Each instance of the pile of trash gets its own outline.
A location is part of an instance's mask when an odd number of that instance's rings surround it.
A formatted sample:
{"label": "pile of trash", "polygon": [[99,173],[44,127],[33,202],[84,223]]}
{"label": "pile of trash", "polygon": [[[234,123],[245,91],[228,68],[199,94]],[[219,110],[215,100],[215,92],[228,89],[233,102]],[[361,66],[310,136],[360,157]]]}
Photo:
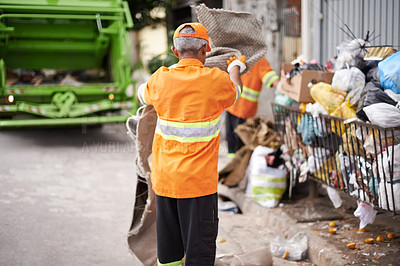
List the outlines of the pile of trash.
{"label": "pile of trash", "polygon": [[6,78],[6,85],[10,86],[13,85],[30,85],[36,87],[42,84],[51,84],[68,85],[79,86],[85,83],[99,83],[110,82],[110,78],[108,77],[106,72],[102,69],[98,69],[77,71],[66,71],[50,69],[33,70],[19,69],[7,69]]}
{"label": "pile of trash", "polygon": [[[291,72],[286,74],[290,76],[299,75],[305,69],[314,69],[320,71],[334,70],[331,84],[323,82],[309,84],[310,94],[316,103],[299,103],[282,94],[276,94],[275,103],[282,105],[299,107],[299,111],[294,116],[284,115],[279,116],[285,121],[278,121],[285,130],[286,137],[285,145],[289,148],[291,159],[288,164],[290,169],[297,169],[299,182],[305,181],[310,174],[335,188],[348,191],[352,195],[362,200],[390,211],[400,211],[400,53],[389,47],[372,47],[368,42],[361,39],[344,42],[338,46],[338,53],[336,57],[324,66],[316,64],[307,64],[302,60],[296,60],[295,68]],[[291,112],[283,110],[275,108],[275,112]]]}

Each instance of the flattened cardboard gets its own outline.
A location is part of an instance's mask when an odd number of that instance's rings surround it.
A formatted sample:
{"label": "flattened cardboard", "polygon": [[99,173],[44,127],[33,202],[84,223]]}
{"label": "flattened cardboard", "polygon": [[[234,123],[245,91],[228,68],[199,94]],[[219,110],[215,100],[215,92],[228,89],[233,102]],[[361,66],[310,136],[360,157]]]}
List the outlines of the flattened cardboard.
{"label": "flattened cardboard", "polygon": [[281,92],[296,101],[302,103],[315,103],[314,99],[310,96],[310,89],[307,85],[311,82],[316,83],[323,82],[331,84],[334,73],[330,72],[309,70],[303,70],[301,75],[296,75],[291,79],[286,79],[286,73],[290,72],[294,67],[294,66],[288,63],[284,63],[281,70],[281,78],[280,80],[282,84]]}
{"label": "flattened cardboard", "polygon": [[365,56],[364,55],[364,60],[368,61],[372,61],[376,60],[380,61],[384,59],[390,55],[398,51],[390,47],[386,47],[380,46],[382,47],[370,47],[367,52]]}

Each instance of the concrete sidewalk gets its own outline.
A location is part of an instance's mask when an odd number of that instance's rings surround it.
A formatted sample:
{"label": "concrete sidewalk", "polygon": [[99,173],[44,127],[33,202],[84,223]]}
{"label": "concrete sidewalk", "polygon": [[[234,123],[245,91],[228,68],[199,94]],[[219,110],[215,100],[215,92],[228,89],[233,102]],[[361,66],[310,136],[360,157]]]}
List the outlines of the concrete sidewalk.
{"label": "concrete sidewalk", "polygon": [[[313,264],[324,265],[344,265],[351,262],[342,258],[336,247],[320,238],[311,230],[307,224],[300,224],[286,213],[283,208],[274,208],[270,209],[261,206],[254,201],[246,197],[243,191],[238,188],[229,188],[223,185],[219,185],[219,194],[227,197],[234,201],[239,207],[243,214],[232,215],[222,214],[220,220],[221,220],[219,237],[225,237],[233,241],[244,250],[250,251],[256,247],[265,246],[269,252],[269,242],[279,235],[289,238],[293,236],[300,231],[305,231],[309,239],[308,259],[304,260],[302,265],[309,265]],[[273,257],[273,265],[290,265],[290,261]],[[228,230],[233,227],[236,230]],[[251,233],[248,228],[252,228]],[[218,247],[223,246],[220,243]]]}
{"label": "concrete sidewalk", "polygon": [[[327,265],[331,266],[338,265],[386,265],[390,264],[397,265],[400,254],[400,237],[390,240],[386,239],[386,242],[375,242],[377,235],[382,235],[386,238],[387,232],[394,232],[397,236],[400,235],[400,217],[384,212],[378,213],[374,223],[367,226],[367,232],[363,233],[358,232],[359,219],[353,216],[354,208],[350,211],[345,211],[351,204],[355,204],[355,200],[342,195],[342,199],[347,203],[344,207],[335,210],[327,197],[307,198],[288,204],[282,204],[276,208],[264,208],[251,199],[246,197],[243,191],[239,188],[229,188],[223,185],[219,185],[219,195],[229,198],[237,204],[243,214],[227,214],[222,212],[220,216],[220,230],[219,237],[226,237],[226,243],[233,241],[229,246],[239,246],[235,251],[250,251],[256,248],[266,247],[267,253],[269,249],[269,242],[278,235],[288,239],[303,230],[308,237],[308,258],[300,262],[292,262],[279,258],[273,257],[273,265]],[[338,225],[338,233],[331,236],[328,232],[330,220],[317,220],[313,222],[300,222],[292,216],[293,210],[300,209],[306,217],[306,213],[315,212],[315,206],[320,206],[319,211],[325,208],[325,212],[331,213],[338,217],[335,221]],[[356,249],[352,250],[348,249],[346,245],[351,242],[357,243]],[[367,244],[363,241],[371,236],[374,240],[374,244]],[[224,243],[218,243],[217,254],[224,248]]]}

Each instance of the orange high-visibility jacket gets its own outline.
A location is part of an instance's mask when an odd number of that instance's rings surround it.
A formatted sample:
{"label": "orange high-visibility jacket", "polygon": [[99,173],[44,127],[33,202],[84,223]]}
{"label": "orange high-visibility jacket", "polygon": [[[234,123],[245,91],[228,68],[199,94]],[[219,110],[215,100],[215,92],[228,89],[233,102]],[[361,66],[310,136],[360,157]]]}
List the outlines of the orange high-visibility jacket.
{"label": "orange high-visibility jacket", "polygon": [[216,68],[206,68],[198,59],[181,59],[175,68],[162,67],[153,74],[147,82],[146,86],[141,86],[138,92],[138,98],[144,104],[152,105],[156,110],[158,119],[153,144],[151,178],[153,189],[157,195],[174,198],[191,198],[209,195],[217,192],[218,174],[217,170],[220,135],[220,115],[225,109],[233,104],[240,96],[240,87],[236,86],[230,79],[229,74]]}
{"label": "orange high-visibility jacket", "polygon": [[243,85],[243,92],[236,104],[227,109],[228,112],[238,117],[245,119],[254,116],[257,112],[258,105],[258,101],[262,88],[262,84],[266,84],[266,88],[270,88],[275,80],[279,79],[276,73],[270,66],[267,60],[263,56],[249,71],[241,76],[241,78]]}

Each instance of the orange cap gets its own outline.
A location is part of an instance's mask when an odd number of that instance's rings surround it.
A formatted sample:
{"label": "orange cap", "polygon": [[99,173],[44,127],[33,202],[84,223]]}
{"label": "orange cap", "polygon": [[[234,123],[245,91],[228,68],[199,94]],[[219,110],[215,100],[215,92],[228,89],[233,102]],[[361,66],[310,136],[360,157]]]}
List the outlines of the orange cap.
{"label": "orange cap", "polygon": [[[208,44],[207,45],[207,50],[205,51],[209,52],[212,50],[211,49],[209,45],[209,37],[207,33],[207,30],[202,24],[198,23],[185,23],[181,25],[175,30],[175,32],[173,38],[174,39],[178,37],[191,37],[200,38],[206,40]],[[194,29],[195,33],[180,33],[180,31],[186,26],[190,26]]]}

